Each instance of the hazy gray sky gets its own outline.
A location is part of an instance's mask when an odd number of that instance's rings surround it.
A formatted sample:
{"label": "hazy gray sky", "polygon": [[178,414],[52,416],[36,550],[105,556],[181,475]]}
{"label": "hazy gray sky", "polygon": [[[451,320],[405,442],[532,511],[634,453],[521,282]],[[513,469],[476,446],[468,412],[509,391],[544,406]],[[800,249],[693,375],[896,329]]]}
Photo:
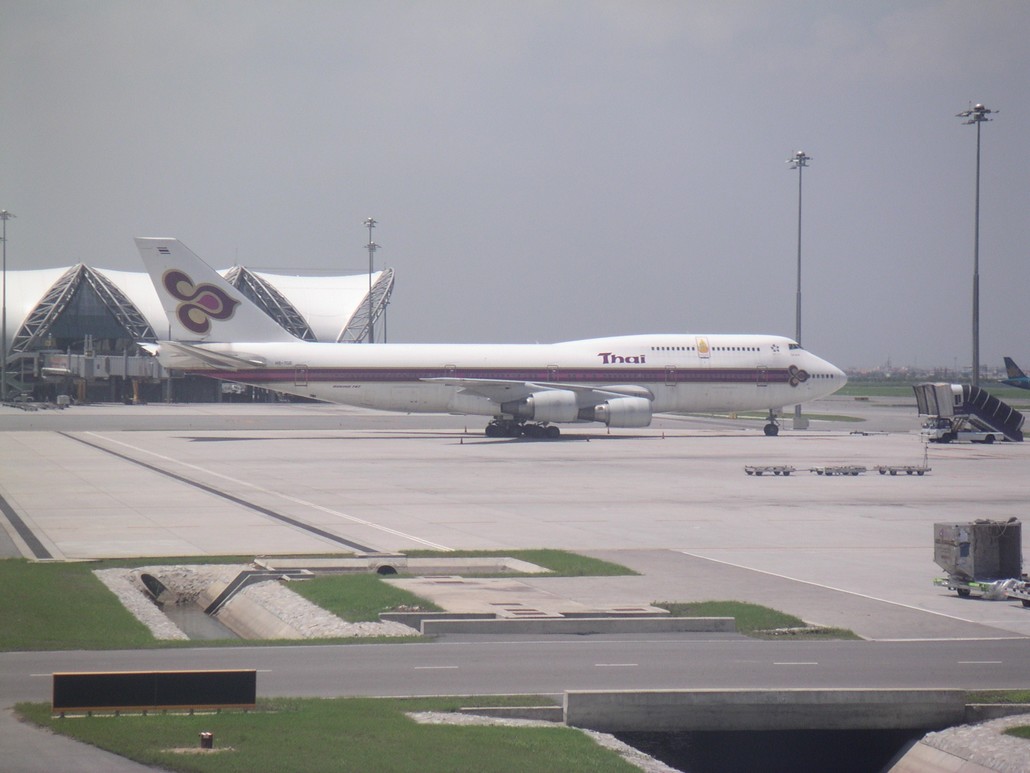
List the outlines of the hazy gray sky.
{"label": "hazy gray sky", "polygon": [[794,335],[798,179],[784,161],[800,148],[814,159],[803,175],[803,345],[843,367],[909,364],[952,367],[970,364],[976,128],[953,116],[978,101],[1001,113],[983,128],[981,240],[981,363],[998,366],[1006,353],[1030,366],[1026,309],[1030,272],[1030,3],[1020,0],[856,2],[575,2],[352,2],[0,0],[0,205],[18,216],[8,224],[8,268],[19,269],[83,263],[142,271],[132,236],[176,236],[216,267],[239,262],[264,270],[356,269],[366,266],[364,217],[376,217],[377,262],[397,269],[397,287],[389,314],[389,340],[532,342],[640,332],[761,332]]}

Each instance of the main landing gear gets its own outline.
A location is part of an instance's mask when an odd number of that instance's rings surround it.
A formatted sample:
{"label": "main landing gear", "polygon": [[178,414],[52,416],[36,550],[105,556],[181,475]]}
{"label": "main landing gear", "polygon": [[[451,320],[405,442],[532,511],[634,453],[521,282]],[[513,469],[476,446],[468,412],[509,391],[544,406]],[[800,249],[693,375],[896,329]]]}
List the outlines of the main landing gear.
{"label": "main landing gear", "polygon": [[769,410],[768,422],[764,427],[764,435],[772,437],[778,435],[779,430],[776,415],[772,409]]}
{"label": "main landing gear", "polygon": [[503,437],[521,437],[555,439],[560,436],[560,430],[557,426],[551,425],[534,424],[508,419],[495,419],[486,426],[485,435],[492,438]]}

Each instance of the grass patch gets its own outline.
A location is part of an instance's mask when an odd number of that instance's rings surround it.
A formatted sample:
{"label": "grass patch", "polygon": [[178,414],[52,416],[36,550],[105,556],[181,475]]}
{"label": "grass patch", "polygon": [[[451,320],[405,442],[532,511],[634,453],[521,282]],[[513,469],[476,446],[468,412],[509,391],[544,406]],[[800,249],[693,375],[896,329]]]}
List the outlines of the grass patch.
{"label": "grass patch", "polygon": [[552,549],[531,549],[530,550],[488,551],[467,550],[446,552],[423,550],[408,551],[404,554],[409,557],[437,557],[441,558],[464,557],[509,557],[526,561],[546,568],[555,576],[571,577],[586,576],[631,576],[639,574],[626,567],[613,563],[565,551]]}
{"label": "grass patch", "polygon": [[672,615],[682,617],[731,617],[735,619],[738,632],[754,638],[769,639],[796,638],[809,640],[818,639],[860,639],[852,632],[845,629],[812,627],[797,617],[760,605],[735,601],[682,602],[654,602],[654,606],[668,610]]}
{"label": "grass patch", "polygon": [[97,564],[69,563],[31,563],[22,559],[0,560],[0,585],[4,590],[0,597],[0,650],[102,649],[107,648],[128,649],[152,646],[155,641],[149,630],[126,610],[111,593],[92,573]]}
{"label": "grass patch", "polygon": [[1030,690],[994,690],[992,691],[978,691],[968,693],[966,699],[968,703],[997,704],[1019,704],[1030,703]]}
{"label": "grass patch", "polygon": [[1030,726],[1015,726],[1005,730],[1004,734],[1024,739],[1030,740]]}
{"label": "grass patch", "polygon": [[400,609],[407,611],[441,611],[439,607],[421,597],[383,582],[378,574],[354,574],[318,577],[290,584],[290,589],[315,604],[349,622],[378,622],[380,613]]}
{"label": "grass patch", "polygon": [[[169,770],[228,773],[260,770],[266,773],[335,770],[382,770],[396,773],[471,770],[487,773],[534,770],[630,772],[636,770],[615,753],[598,746],[584,734],[569,727],[515,728],[488,726],[419,725],[404,714],[410,711],[449,711],[467,705],[498,705],[498,697],[402,699],[273,699],[260,701],[257,713],[228,712],[206,715],[161,715],[51,719],[49,704],[19,704],[15,709],[31,721],[141,763]],[[209,753],[180,753],[172,750],[197,750],[200,731],[214,734],[214,751]],[[541,703],[522,697],[528,703]]]}
{"label": "grass patch", "polygon": [[864,397],[900,397],[911,398],[914,403],[915,398],[911,383],[858,383],[851,381],[835,394],[841,396]]}
{"label": "grass patch", "polygon": [[[764,422],[768,420],[768,412],[735,412],[733,413],[703,414],[681,414],[687,415],[714,416],[712,417],[760,421]],[[837,422],[852,422],[859,423],[867,420],[863,418],[849,415],[806,413],[804,417],[814,420]],[[781,414],[780,419],[788,418],[788,414]]]}
{"label": "grass patch", "polygon": [[[968,383],[968,379],[952,374],[950,376],[938,378],[929,377],[903,381],[871,381],[851,380],[835,394],[842,396],[861,397],[900,397],[909,398],[914,402],[913,384],[930,382],[955,383]],[[992,381],[981,381],[981,386],[986,389],[993,395],[1006,402],[1012,403],[1014,401],[1024,403],[1028,400],[1027,391]]]}

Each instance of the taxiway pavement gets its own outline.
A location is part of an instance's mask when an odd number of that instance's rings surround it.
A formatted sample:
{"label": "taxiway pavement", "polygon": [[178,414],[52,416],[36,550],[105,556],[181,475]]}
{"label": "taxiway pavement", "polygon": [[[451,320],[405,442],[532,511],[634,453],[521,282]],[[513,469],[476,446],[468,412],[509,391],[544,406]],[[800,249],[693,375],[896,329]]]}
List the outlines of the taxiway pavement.
{"label": "taxiway pavement", "polygon": [[[1030,611],[1017,603],[964,600],[933,585],[933,523],[1019,516],[1025,510],[1030,443],[923,445],[913,400],[834,397],[805,406],[812,426],[795,433],[787,417],[779,438],[764,437],[759,419],[660,417],[645,430],[611,430],[593,424],[566,428],[558,441],[486,439],[479,420],[449,416],[399,416],[317,404],[103,405],[31,412],[0,407],[0,555],[73,560],[102,557],[303,554],[361,550],[561,548],[603,557],[637,570],[635,578],[522,578],[526,605],[545,595],[596,608],[664,601],[735,599],[767,604],[814,623],[844,627],[870,639],[983,638],[1030,635]],[[821,477],[808,470],[827,465],[923,464],[932,468],[927,475]],[[746,476],[745,465],[787,465],[797,469],[791,476]],[[439,590],[444,605],[461,604],[452,582]]]}

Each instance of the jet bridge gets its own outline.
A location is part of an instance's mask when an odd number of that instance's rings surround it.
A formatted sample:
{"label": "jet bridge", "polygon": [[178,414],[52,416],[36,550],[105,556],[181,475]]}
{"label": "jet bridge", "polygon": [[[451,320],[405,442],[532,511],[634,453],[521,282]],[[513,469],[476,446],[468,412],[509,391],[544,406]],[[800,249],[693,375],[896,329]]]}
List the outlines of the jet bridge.
{"label": "jet bridge", "polygon": [[996,433],[1009,441],[1019,442],[1023,440],[1022,428],[1024,421],[1023,414],[979,387],[966,384],[922,383],[913,386],[917,402],[919,416],[930,417],[924,427],[931,440],[947,442],[961,438],[964,432],[971,439],[992,442]]}

